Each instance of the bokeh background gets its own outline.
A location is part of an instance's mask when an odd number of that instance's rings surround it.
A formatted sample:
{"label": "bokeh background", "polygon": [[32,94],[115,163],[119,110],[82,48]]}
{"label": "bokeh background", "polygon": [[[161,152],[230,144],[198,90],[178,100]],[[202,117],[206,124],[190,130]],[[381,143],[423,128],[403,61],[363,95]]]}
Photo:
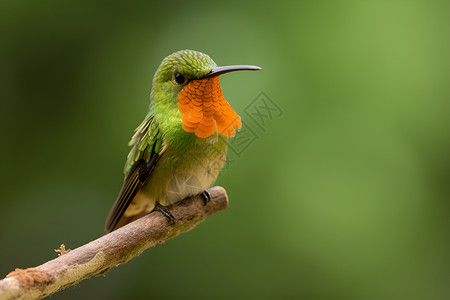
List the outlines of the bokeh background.
{"label": "bokeh background", "polygon": [[[153,74],[163,57],[179,49],[195,49],[209,54],[218,64],[258,64],[265,69],[259,72],[239,72],[221,77],[225,97],[258,137],[229,164],[216,183],[227,188],[231,203],[226,211],[211,217],[194,230],[146,252],[102,277],[92,278],[55,295],[51,299],[425,299],[450,299],[450,133],[450,3],[446,1],[381,0],[377,1],[227,1],[220,4],[185,1],[87,1],[2,1],[0,11],[1,36],[0,49],[0,278],[16,267],[24,268],[38,265],[56,256],[53,250],[63,243],[72,249],[102,235],[105,218],[123,182],[122,168],[128,151],[127,141],[146,113]],[[282,111],[282,115],[266,120],[263,130],[249,118],[244,109],[263,91]]]}

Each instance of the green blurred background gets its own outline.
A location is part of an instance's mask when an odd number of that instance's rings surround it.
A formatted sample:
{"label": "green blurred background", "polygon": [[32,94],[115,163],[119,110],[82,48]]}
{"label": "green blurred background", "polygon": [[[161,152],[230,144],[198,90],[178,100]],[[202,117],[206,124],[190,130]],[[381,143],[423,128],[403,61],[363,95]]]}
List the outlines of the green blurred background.
{"label": "green blurred background", "polygon": [[[221,175],[216,183],[227,188],[231,203],[226,211],[211,217],[192,231],[153,249],[100,277],[92,278],[53,296],[52,299],[414,299],[450,299],[450,153],[450,3],[446,1],[324,1],[260,2],[227,1],[220,4],[170,1],[155,3],[148,1],[1,1],[0,90],[0,189],[0,278],[13,269],[38,265],[56,256],[53,250],[63,243],[72,249],[102,235],[105,218],[121,186],[123,165],[128,151],[127,141],[146,113],[153,74],[163,57],[179,49],[194,49],[207,53],[219,64],[257,64],[265,69],[259,72],[239,72],[221,77],[224,95],[258,137]],[[263,90],[284,112],[268,122],[262,131],[243,111]]]}

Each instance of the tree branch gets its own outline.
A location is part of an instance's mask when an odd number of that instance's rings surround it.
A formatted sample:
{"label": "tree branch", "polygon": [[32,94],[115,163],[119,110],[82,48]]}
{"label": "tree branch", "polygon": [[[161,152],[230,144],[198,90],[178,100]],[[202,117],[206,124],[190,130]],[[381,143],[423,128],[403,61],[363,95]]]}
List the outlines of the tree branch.
{"label": "tree branch", "polygon": [[47,296],[90,277],[103,274],[113,267],[128,261],[146,249],[176,236],[193,228],[210,215],[225,209],[228,204],[228,198],[225,190],[221,187],[214,187],[208,190],[212,199],[205,205],[203,199],[199,196],[185,199],[180,202],[169,207],[170,211],[177,220],[173,223],[169,222],[161,213],[152,213],[91,242],[34,268],[22,269],[17,269],[8,274],[4,279],[0,280],[0,300],[21,299],[39,299]]}

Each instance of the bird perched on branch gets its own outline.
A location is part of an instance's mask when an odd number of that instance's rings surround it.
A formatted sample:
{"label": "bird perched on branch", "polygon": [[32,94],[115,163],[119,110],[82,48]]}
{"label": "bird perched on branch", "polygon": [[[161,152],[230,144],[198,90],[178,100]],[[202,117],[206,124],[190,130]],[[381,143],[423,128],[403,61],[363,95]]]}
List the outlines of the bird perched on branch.
{"label": "bird perched on branch", "polygon": [[217,179],[226,159],[228,138],[235,136],[235,129],[241,129],[241,121],[239,115],[235,112],[224,98],[220,86],[219,76],[224,73],[241,70],[261,70],[260,66],[238,65],[220,67],[206,54],[191,50],[183,50],[173,53],[164,59],[154,75],[149,112],[137,129],[129,144],[132,148],[128,156],[125,168],[125,180],[117,199],[110,212],[106,221],[105,232],[110,232],[152,211],[159,211],[171,220],[175,219],[166,207],[187,197],[199,194],[207,201],[209,196],[205,190]]}

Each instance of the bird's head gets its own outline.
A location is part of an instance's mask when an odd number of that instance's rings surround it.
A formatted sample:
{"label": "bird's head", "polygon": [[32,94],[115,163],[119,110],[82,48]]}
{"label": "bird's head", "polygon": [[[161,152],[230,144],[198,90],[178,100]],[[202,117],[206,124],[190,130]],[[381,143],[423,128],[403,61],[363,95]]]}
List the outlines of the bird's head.
{"label": "bird's head", "polygon": [[182,116],[182,126],[184,131],[192,133],[201,138],[206,138],[217,132],[227,136],[234,136],[235,129],[240,129],[241,125],[240,118],[224,98],[220,86],[219,76],[224,73],[241,70],[261,70],[258,66],[239,65],[220,67],[206,54],[191,50],[181,50],[170,55],[164,59],[154,75],[152,93],[151,97],[153,110],[157,113],[162,111],[168,117],[169,112],[176,112],[178,117]]}

